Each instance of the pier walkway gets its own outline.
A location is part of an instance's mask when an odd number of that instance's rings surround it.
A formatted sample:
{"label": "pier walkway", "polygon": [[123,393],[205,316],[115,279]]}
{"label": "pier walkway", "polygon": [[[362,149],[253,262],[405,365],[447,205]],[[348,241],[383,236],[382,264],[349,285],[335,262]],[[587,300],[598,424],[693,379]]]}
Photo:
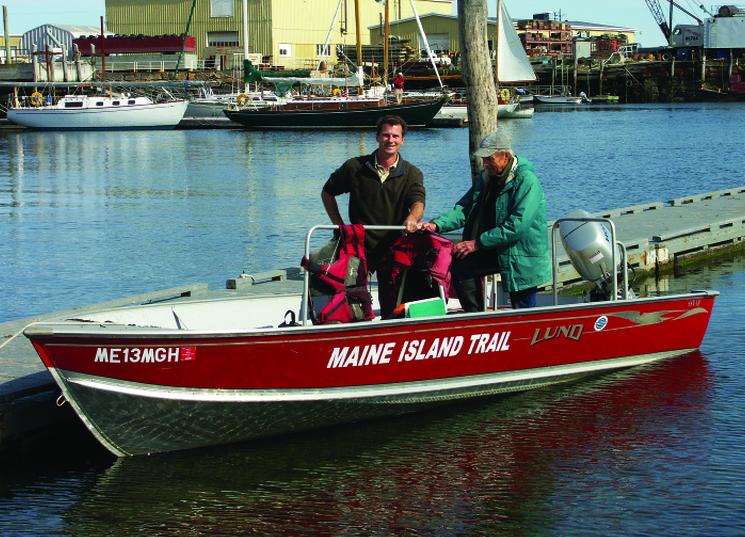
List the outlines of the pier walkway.
{"label": "pier walkway", "polygon": [[[210,290],[203,282],[49,314],[0,324],[0,432],[0,448],[6,447],[71,417],[68,404],[59,409],[55,404],[59,391],[34,350],[22,333],[23,328],[31,322],[55,318],[70,318],[85,311],[203,295],[276,292],[277,287],[299,289],[300,273],[298,269],[287,269],[250,277],[240,277],[228,280],[225,290]],[[595,214],[613,220],[620,241],[626,246],[629,262],[638,272],[663,271],[682,263],[686,264],[718,255],[725,255],[745,247],[745,186],[683,197],[668,201],[643,204]],[[563,286],[582,281],[557,243],[559,250],[559,284]]]}

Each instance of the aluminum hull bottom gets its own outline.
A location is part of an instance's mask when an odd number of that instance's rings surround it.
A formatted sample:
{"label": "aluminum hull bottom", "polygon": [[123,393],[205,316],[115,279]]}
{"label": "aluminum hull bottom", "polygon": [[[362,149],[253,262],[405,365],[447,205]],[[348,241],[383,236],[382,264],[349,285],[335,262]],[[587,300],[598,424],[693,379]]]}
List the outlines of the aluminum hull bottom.
{"label": "aluminum hull bottom", "polygon": [[69,371],[50,369],[64,394],[86,425],[103,445],[117,456],[140,455],[189,449],[231,443],[383,417],[400,415],[459,400],[522,391],[573,381],[602,372],[640,365],[687,353],[694,349],[677,350],[565,365],[436,380],[339,388],[276,390],[228,390],[172,388],[107,379]]}

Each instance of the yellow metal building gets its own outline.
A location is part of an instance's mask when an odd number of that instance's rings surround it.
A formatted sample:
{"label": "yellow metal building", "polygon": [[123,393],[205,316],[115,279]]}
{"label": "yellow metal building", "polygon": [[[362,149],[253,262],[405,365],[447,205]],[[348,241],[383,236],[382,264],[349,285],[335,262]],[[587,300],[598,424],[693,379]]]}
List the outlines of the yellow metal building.
{"label": "yellow metal building", "polygon": [[[21,35],[8,35],[8,42],[10,50],[10,57],[11,61],[17,61],[19,54]],[[0,35],[0,63],[4,64],[7,63],[6,56],[5,36]]]}
{"label": "yellow metal building", "polygon": [[[429,14],[423,15],[420,11],[420,19],[430,47],[435,51],[456,51],[460,49],[459,39],[458,20],[456,16],[449,14]],[[412,17],[391,21],[389,33],[392,38],[397,38],[403,41],[408,41],[412,48],[422,51],[426,48],[420,36],[416,19]],[[382,44],[384,40],[384,26],[377,22],[369,28],[371,44]],[[493,21],[487,25],[490,44],[495,30]]]}
{"label": "yellow metal building", "polygon": [[[355,2],[360,1],[360,36],[363,44],[370,44],[369,26],[383,22],[385,3],[375,0],[247,0],[248,40],[249,52],[261,55],[266,63],[287,68],[314,68],[323,60],[336,62],[335,46],[339,44],[352,44],[356,43]],[[235,56],[242,57],[244,39],[242,7],[242,0],[196,0],[188,34],[196,37],[198,59],[203,60],[213,58],[222,60],[223,65],[232,63]],[[118,34],[139,34],[148,35],[181,34],[185,32],[194,0],[174,0],[163,2],[144,0],[106,0],[106,28]],[[415,0],[416,11],[421,15],[434,13],[449,14],[453,11],[453,0]],[[390,20],[413,16],[409,0],[389,0]],[[331,29],[330,46],[324,50],[323,44]]]}
{"label": "yellow metal building", "polygon": [[566,21],[571,26],[573,37],[582,38],[586,38],[599,37],[604,35],[625,36],[627,44],[632,44],[637,43],[636,29],[622,26],[607,25],[581,21]]}

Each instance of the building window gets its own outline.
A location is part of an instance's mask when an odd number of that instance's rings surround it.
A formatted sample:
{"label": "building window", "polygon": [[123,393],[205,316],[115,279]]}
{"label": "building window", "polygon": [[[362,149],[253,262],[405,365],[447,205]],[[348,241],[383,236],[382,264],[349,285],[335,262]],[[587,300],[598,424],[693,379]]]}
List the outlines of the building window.
{"label": "building window", "polygon": [[239,46],[239,37],[237,31],[223,31],[219,32],[207,32],[207,47],[235,47]]}
{"label": "building window", "polygon": [[210,0],[210,17],[233,17],[233,0]]}
{"label": "building window", "polygon": [[316,47],[316,56],[319,57],[329,57],[331,56],[330,49],[330,45],[317,44]]}
{"label": "building window", "polygon": [[292,49],[290,44],[279,44],[279,56],[292,56]]}

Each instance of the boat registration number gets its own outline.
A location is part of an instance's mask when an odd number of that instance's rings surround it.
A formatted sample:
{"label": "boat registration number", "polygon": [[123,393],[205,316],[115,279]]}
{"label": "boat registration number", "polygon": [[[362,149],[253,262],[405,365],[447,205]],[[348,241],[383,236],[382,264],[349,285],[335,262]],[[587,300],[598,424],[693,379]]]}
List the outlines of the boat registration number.
{"label": "boat registration number", "polygon": [[144,364],[150,363],[155,364],[184,362],[194,360],[196,356],[196,347],[97,347],[94,363],[110,363],[117,364],[121,363]]}

